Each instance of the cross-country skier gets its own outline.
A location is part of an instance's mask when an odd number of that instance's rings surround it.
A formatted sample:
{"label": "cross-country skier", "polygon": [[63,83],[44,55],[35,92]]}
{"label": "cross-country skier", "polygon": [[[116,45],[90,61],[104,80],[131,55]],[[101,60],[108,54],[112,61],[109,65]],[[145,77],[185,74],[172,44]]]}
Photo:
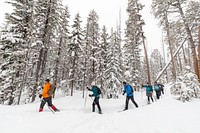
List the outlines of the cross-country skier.
{"label": "cross-country skier", "polygon": [[153,89],[152,90],[152,85],[147,82],[147,83],[148,84],[144,85],[141,86],[146,88],[146,95],[148,99],[148,104],[150,104],[150,97],[153,103],[154,101],[152,97]]}
{"label": "cross-country skier", "polygon": [[126,93],[126,97],[125,108],[124,110],[128,110],[129,99],[130,100],[131,98],[131,100],[137,109],[138,107],[138,106],[134,99],[133,93],[133,89],[132,88],[128,83],[124,82],[123,83],[124,88],[123,95]]}
{"label": "cross-country skier", "polygon": [[39,112],[42,112],[43,110],[43,108],[47,101],[48,106],[52,108],[55,112],[59,111],[52,103],[52,95],[51,97],[48,93],[50,89],[51,86],[50,81],[51,80],[47,79],[46,78],[45,83],[43,87],[43,91],[42,94],[39,95],[39,98],[43,98],[42,99],[40,106]]}
{"label": "cross-country skier", "polygon": [[94,97],[94,99],[92,105],[92,112],[95,112],[95,105],[97,105],[98,109],[98,113],[101,114],[102,114],[102,111],[99,103],[100,95],[98,90],[100,89],[94,84],[96,83],[92,82],[91,86],[92,84],[92,88],[91,90],[88,86],[87,88],[88,90],[93,92],[93,94],[89,94],[90,97]]}
{"label": "cross-country skier", "polygon": [[154,89],[156,93],[156,98],[159,99],[160,99],[161,94],[161,90],[159,85],[156,81],[154,84]]}
{"label": "cross-country skier", "polygon": [[162,84],[158,84],[161,90],[162,94],[164,94],[164,85]]}

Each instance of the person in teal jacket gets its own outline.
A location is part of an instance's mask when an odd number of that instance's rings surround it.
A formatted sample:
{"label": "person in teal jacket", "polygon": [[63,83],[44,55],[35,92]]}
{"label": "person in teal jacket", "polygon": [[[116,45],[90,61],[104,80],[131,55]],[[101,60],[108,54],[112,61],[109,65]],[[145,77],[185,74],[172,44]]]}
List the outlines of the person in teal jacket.
{"label": "person in teal jacket", "polygon": [[95,112],[95,105],[97,105],[99,114],[102,114],[102,111],[99,103],[100,95],[98,92],[98,87],[95,85],[93,85],[91,90],[88,86],[87,88],[88,90],[93,92],[93,94],[89,94],[90,97],[94,97],[94,99],[92,105],[92,112]]}
{"label": "person in teal jacket", "polygon": [[152,90],[152,85],[147,82],[147,85],[143,85],[141,86],[146,88],[146,95],[148,99],[148,104],[150,104],[150,99],[151,99],[153,103],[154,101],[152,97],[153,89]]}

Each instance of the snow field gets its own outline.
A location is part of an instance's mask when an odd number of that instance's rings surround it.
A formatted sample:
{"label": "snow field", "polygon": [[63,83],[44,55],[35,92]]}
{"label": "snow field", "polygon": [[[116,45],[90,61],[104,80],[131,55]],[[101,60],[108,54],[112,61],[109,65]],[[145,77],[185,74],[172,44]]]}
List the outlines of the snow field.
{"label": "snow field", "polygon": [[39,113],[38,111],[40,103],[39,99],[34,103],[25,105],[13,106],[8,106],[0,105],[0,118],[1,132],[4,133],[71,133],[199,133],[200,111],[200,99],[193,99],[193,101],[184,103],[174,99],[169,93],[163,95],[161,99],[149,105],[146,105],[146,99],[145,92],[135,92],[135,99],[139,106],[139,108],[135,108],[131,101],[129,103],[129,110],[122,112],[117,112],[123,110],[125,103],[125,97],[120,95],[119,99],[100,99],[100,103],[102,110],[104,114],[100,115],[96,113],[91,112],[91,108],[92,100],[90,97],[87,97],[86,107],[84,107],[85,99],[81,98],[81,92],[75,92],[75,96],[71,97],[63,97],[58,93],[55,99],[53,99],[53,104],[62,111],[55,114],[53,114],[46,105],[43,112]]}

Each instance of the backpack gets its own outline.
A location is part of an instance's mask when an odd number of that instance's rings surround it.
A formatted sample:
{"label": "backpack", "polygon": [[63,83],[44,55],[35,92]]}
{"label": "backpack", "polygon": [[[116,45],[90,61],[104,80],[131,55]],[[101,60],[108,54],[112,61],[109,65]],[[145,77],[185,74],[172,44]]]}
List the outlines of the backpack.
{"label": "backpack", "polygon": [[51,96],[54,94],[56,87],[53,83],[52,85],[51,83],[50,88],[48,92],[48,95]]}
{"label": "backpack", "polygon": [[131,95],[133,93],[133,89],[131,85],[130,84],[131,91]]}
{"label": "backpack", "polygon": [[156,91],[160,90],[160,87],[157,85],[155,85],[154,88]]}
{"label": "backpack", "polygon": [[96,86],[98,95],[102,94],[101,93],[101,89],[100,88]]}

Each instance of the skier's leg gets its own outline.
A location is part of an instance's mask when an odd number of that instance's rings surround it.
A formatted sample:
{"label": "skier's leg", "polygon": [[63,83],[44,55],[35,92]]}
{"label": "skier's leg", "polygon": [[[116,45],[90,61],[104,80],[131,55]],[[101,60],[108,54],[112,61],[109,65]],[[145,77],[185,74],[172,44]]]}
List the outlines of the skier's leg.
{"label": "skier's leg", "polygon": [[135,101],[133,96],[132,95],[131,100],[137,109],[138,105]]}
{"label": "skier's leg", "polygon": [[159,99],[159,95],[157,90],[156,93],[156,98]]}
{"label": "skier's leg", "polygon": [[128,110],[129,99],[130,99],[127,95],[125,105],[125,109],[123,110]]}
{"label": "skier's leg", "polygon": [[92,104],[92,112],[95,112],[95,99]]}
{"label": "skier's leg", "polygon": [[55,111],[59,111],[52,103],[52,97],[49,97],[47,100],[48,106],[50,107]]}
{"label": "skier's leg", "polygon": [[98,108],[100,115],[102,112],[99,102],[99,97],[95,97],[95,102]]}
{"label": "skier's leg", "polygon": [[42,99],[40,106],[39,112],[42,112],[43,110],[43,108],[46,102],[45,99]]}
{"label": "skier's leg", "polygon": [[162,89],[162,94],[164,94],[164,89]]}
{"label": "skier's leg", "polygon": [[150,98],[151,97],[147,96],[148,100],[148,104],[150,104]]}
{"label": "skier's leg", "polygon": [[153,97],[151,97],[152,102],[154,102]]}

